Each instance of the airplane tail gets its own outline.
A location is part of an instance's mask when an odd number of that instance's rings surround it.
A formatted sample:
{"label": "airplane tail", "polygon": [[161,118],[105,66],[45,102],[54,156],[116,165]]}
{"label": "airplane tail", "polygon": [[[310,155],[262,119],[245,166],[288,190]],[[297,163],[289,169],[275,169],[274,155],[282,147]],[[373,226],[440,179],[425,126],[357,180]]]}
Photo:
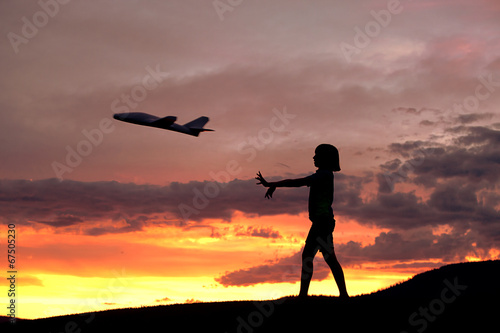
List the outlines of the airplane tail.
{"label": "airplane tail", "polygon": [[192,131],[195,136],[198,136],[200,132],[209,131],[214,131],[211,129],[207,129],[203,128],[205,125],[209,120],[209,118],[205,116],[203,116],[185,124],[183,125],[188,128]]}

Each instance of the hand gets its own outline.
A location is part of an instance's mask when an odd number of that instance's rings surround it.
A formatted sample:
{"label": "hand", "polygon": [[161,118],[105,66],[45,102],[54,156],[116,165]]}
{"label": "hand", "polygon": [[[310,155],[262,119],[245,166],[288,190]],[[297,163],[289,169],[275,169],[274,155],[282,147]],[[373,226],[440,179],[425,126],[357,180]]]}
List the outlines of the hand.
{"label": "hand", "polygon": [[276,189],[276,187],[269,187],[269,188],[266,193],[265,196],[265,198],[270,199],[271,199],[273,194]]}
{"label": "hand", "polygon": [[257,185],[261,184],[265,187],[269,187],[270,186],[268,182],[265,180],[260,171],[257,173],[257,177],[254,178],[260,182],[258,183],[257,184]]}

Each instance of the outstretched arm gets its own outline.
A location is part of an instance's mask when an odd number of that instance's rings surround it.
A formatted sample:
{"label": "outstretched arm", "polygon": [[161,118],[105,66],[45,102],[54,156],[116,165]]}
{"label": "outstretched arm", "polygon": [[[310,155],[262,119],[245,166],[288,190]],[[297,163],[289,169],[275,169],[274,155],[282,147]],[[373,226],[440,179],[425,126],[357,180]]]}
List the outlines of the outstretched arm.
{"label": "outstretched arm", "polygon": [[287,179],[276,182],[272,182],[268,183],[270,187],[298,187],[305,186],[307,185],[307,181],[306,178],[299,178],[297,179]]}
{"label": "outstretched arm", "polygon": [[287,179],[275,182],[267,182],[259,171],[256,178],[260,182],[256,184],[258,185],[261,184],[266,187],[297,187],[306,186],[307,184],[307,177],[305,178],[291,179]]}
{"label": "outstretched arm", "polygon": [[272,195],[276,188],[277,187],[297,187],[306,186],[307,184],[307,179],[305,178],[291,179],[287,179],[276,182],[267,182],[259,171],[256,178],[259,182],[257,185],[261,184],[265,187],[269,187],[268,191],[266,193],[265,197],[268,198],[272,198]]}

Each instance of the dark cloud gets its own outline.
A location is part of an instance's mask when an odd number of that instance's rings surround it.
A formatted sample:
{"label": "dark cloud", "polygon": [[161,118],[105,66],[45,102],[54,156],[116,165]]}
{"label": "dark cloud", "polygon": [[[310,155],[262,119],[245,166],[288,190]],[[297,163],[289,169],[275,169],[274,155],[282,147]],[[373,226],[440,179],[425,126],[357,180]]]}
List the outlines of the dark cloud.
{"label": "dark cloud", "polygon": [[470,114],[464,114],[458,115],[455,122],[463,125],[467,125],[481,120],[490,120],[495,116],[491,113],[472,113]]}
{"label": "dark cloud", "polygon": [[[287,257],[282,258],[270,263],[225,273],[219,277],[214,279],[223,286],[247,286],[262,283],[281,283],[283,282],[294,283],[300,280],[301,268],[301,250],[299,252]],[[321,258],[320,254],[314,261],[315,268],[314,271],[313,279],[318,280],[322,280],[329,276],[331,273],[327,265],[320,262]]]}
{"label": "dark cloud", "polygon": [[414,107],[399,107],[391,109],[394,112],[399,112],[412,115],[420,115],[424,113],[430,113],[435,115],[440,114],[444,113],[443,112],[442,110],[424,107],[418,109],[418,110]]}
{"label": "dark cloud", "polygon": [[[64,180],[49,179],[36,181],[22,180],[1,180],[0,185],[0,208],[2,212],[1,220],[12,221],[22,224],[38,222],[56,227],[65,227],[95,221],[111,220],[126,225],[119,228],[94,228],[86,231],[93,236],[109,232],[124,232],[138,230],[146,223],[154,221],[163,224],[183,226],[192,222],[200,223],[203,219],[218,218],[229,221],[235,210],[250,214],[269,215],[286,213],[295,214],[303,212],[307,206],[307,188],[300,191],[279,190],[273,203],[264,199],[265,189],[255,185],[255,180],[233,180],[228,183],[206,182],[173,183],[167,186],[128,184],[113,182],[83,182]],[[279,237],[273,229],[253,228],[247,231],[255,236]]]}
{"label": "dark cloud", "polygon": [[[438,268],[444,265],[443,264],[442,262],[414,262],[412,263],[406,263],[394,264],[385,266],[382,264],[381,268],[377,267],[376,269],[410,269],[419,268],[419,269],[423,268],[427,269],[434,268]],[[370,269],[367,267],[363,268],[366,269]]]}
{"label": "dark cloud", "polygon": [[353,212],[351,207],[337,207],[337,211],[355,218],[361,223],[371,223],[380,227],[398,229],[411,229],[423,226],[435,226],[447,224],[456,226],[463,225],[489,225],[493,228],[499,229],[493,223],[500,218],[500,212],[495,208],[497,202],[496,195],[492,194],[487,191],[485,197],[490,198],[491,202],[477,200],[479,196],[483,197],[483,190],[474,185],[469,185],[456,182],[447,182],[446,184],[437,186],[431,194],[428,200],[424,201],[413,192],[407,193],[379,193],[370,201],[360,206]]}
{"label": "dark cloud", "polygon": [[447,129],[448,132],[462,134],[455,141],[461,145],[469,146],[475,144],[496,144],[500,143],[500,131],[488,127],[482,126],[460,126]]}
{"label": "dark cloud", "polygon": [[399,230],[406,230],[419,227],[423,225],[437,225],[441,223],[438,216],[434,216],[426,203],[421,200],[414,192],[406,193],[399,192],[395,193],[379,193],[370,200],[361,203],[357,205],[335,205],[335,210],[338,214],[348,216],[355,219],[361,224],[374,225],[384,228],[393,228]]}
{"label": "dark cloud", "polygon": [[432,126],[436,124],[435,122],[427,120],[424,120],[420,122],[419,125],[424,126]]}
{"label": "dark cloud", "polygon": [[424,150],[422,155],[409,159],[406,163],[412,167],[412,172],[416,175],[422,177],[422,176],[433,177],[437,179],[464,178],[464,180],[479,184],[486,181],[495,184],[500,178],[500,131],[485,127],[462,127],[451,128],[447,131],[456,135],[454,140],[455,144],[451,144],[437,149],[429,150]]}
{"label": "dark cloud", "polygon": [[345,244],[336,245],[336,253],[342,263],[348,266],[366,263],[403,262],[418,260],[440,259],[446,262],[461,261],[465,260],[465,256],[473,252],[480,251],[483,256],[488,253],[482,248],[473,245],[477,240],[476,236],[466,232],[453,232],[450,234],[434,235],[429,228],[416,232],[405,233],[399,232],[383,232],[375,238],[374,244],[363,246],[357,242],[349,242]]}
{"label": "dark cloud", "polygon": [[[355,217],[361,224],[370,221],[378,226],[384,226],[393,230],[412,229],[424,226],[451,225],[456,232],[472,230],[486,252],[494,247],[490,242],[500,240],[499,236],[500,228],[497,222],[500,218],[498,207],[498,181],[500,177],[500,132],[492,127],[478,126],[459,126],[447,128],[446,133],[451,136],[445,144],[429,141],[408,141],[402,144],[390,144],[390,152],[406,158],[402,160],[396,159],[380,165],[381,172],[377,174],[378,192],[374,199],[366,202],[353,213],[348,206],[342,212]],[[404,193],[396,191],[397,184],[409,186],[422,186],[430,193],[426,200],[412,192]],[[440,239],[440,244],[446,244],[450,247],[458,246],[452,242],[444,242]]]}
{"label": "dark cloud", "polygon": [[135,224],[142,219],[137,216],[167,211],[169,206],[169,197],[172,196],[170,187],[129,184],[123,184],[115,182],[96,182],[60,181],[55,179],[33,181],[25,180],[1,180],[0,185],[0,205],[3,213],[1,219],[17,221],[20,223],[37,222],[49,224],[55,227],[74,225],[90,221],[98,221],[103,219],[120,220],[128,216],[136,217],[136,221],[130,224]]}
{"label": "dark cloud", "polygon": [[62,215],[55,216],[53,220],[49,221],[35,220],[33,221],[36,222],[49,225],[56,227],[61,227],[70,226],[76,224],[78,224],[84,221],[79,217],[73,216],[69,214],[60,214]]}
{"label": "dark cloud", "polygon": [[246,226],[248,227],[239,226],[235,228],[235,235],[238,236],[248,236],[255,237],[270,238],[277,239],[282,238],[282,235],[280,235],[279,231],[275,230],[274,231],[272,227],[263,228],[265,227]]}
{"label": "dark cloud", "polygon": [[465,214],[476,211],[480,207],[475,193],[475,189],[470,187],[445,185],[444,186],[439,186],[432,194],[429,200],[429,206],[441,212],[460,214]]}
{"label": "dark cloud", "polygon": [[381,165],[380,166],[381,169],[385,171],[393,171],[398,170],[400,166],[402,163],[400,159],[393,159],[395,160],[388,161]]}
{"label": "dark cloud", "polygon": [[393,153],[394,154],[400,155],[403,157],[407,158],[419,151],[420,151],[426,147],[433,144],[432,142],[422,141],[423,140],[419,140],[415,141],[407,141],[403,143],[393,143],[388,146],[389,152]]}
{"label": "dark cloud", "polygon": [[112,233],[123,233],[137,231],[142,230],[142,229],[150,218],[146,216],[139,216],[135,218],[129,218],[121,216],[121,222],[125,222],[125,226],[120,225],[119,227],[114,226],[114,225],[102,227],[94,227],[83,230],[86,235],[95,236]]}
{"label": "dark cloud", "polygon": [[[391,269],[430,268],[441,266],[443,263],[464,261],[467,255],[474,254],[488,258],[488,251],[490,247],[482,247],[479,241],[482,237],[475,232],[465,230],[461,232],[455,231],[445,234],[435,235],[430,228],[420,228],[420,230],[412,232],[383,232],[375,238],[374,243],[364,246],[360,243],[351,241],[343,244],[335,244],[336,254],[343,267],[358,267],[363,264],[376,263]],[[224,286],[247,286],[262,283],[278,283],[285,282],[294,283],[300,280],[301,262],[301,250],[291,256],[282,258],[270,263],[224,273],[215,280]],[[315,259],[315,268],[313,278],[321,281],[331,275],[330,271],[319,254]],[[440,262],[428,262],[432,259]]]}
{"label": "dark cloud", "polygon": [[500,179],[500,131],[487,127],[475,127],[459,126],[448,128],[446,132],[453,135],[453,142],[446,145],[431,141],[407,141],[403,143],[394,143],[389,146],[389,151],[405,158],[404,162],[398,159],[386,162],[379,167],[384,171],[376,176],[379,186],[379,192],[386,193],[392,192],[395,184],[407,182],[425,186],[429,188],[434,187],[440,181],[460,178],[478,186],[485,186],[485,181],[494,184]]}

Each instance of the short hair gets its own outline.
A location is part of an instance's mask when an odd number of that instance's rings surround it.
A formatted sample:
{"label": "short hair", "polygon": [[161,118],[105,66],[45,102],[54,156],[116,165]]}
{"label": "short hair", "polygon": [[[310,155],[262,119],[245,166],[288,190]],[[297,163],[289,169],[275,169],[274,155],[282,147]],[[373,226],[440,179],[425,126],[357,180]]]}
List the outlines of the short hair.
{"label": "short hair", "polygon": [[315,151],[316,157],[317,155],[318,162],[321,166],[326,168],[332,171],[341,171],[339,160],[339,154],[338,149],[334,146],[330,144],[321,144],[316,147]]}

